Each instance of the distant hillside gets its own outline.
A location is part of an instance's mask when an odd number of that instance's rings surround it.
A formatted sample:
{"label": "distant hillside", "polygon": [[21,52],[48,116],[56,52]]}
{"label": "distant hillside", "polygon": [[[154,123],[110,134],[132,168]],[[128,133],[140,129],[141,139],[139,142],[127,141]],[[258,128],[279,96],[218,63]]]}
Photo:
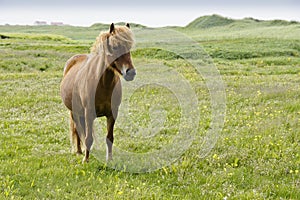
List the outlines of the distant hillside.
{"label": "distant hillside", "polygon": [[101,30],[104,29],[108,29],[109,27],[109,25],[108,24],[100,23],[96,23],[92,25],[88,28]]}
{"label": "distant hillside", "polygon": [[274,26],[280,26],[296,24],[300,24],[299,22],[295,21],[275,20],[260,20],[252,18],[237,19],[232,19],[217,15],[213,14],[215,15],[203,16],[198,18],[193,21],[186,26],[185,28],[198,29],[202,29],[215,27],[228,26],[242,26],[249,25]]}
{"label": "distant hillside", "polygon": [[[260,20],[252,18],[236,19],[232,19],[217,15],[211,15],[209,16],[203,16],[196,19],[186,26],[184,27],[174,27],[176,26],[160,27],[161,28],[167,28],[182,32],[198,40],[207,40],[215,38],[219,38],[248,37],[283,38],[299,39],[300,23],[295,21],[275,20]],[[44,25],[40,26],[36,25],[0,25],[0,40],[5,38],[9,32],[14,34],[18,33],[34,34],[51,35],[60,35],[69,38],[73,40],[90,41],[90,42],[94,41],[101,31],[107,31],[110,24],[100,23],[96,23],[89,27],[69,26],[70,25],[58,26]],[[147,29],[146,26],[129,22],[132,28],[138,28]],[[117,25],[124,25],[124,22],[118,22]],[[214,31],[209,30],[212,27]]]}
{"label": "distant hillside", "polygon": [[230,24],[234,22],[235,20],[227,18],[217,15],[212,15],[208,16],[203,16],[196,19],[190,23],[185,27],[190,28],[208,28],[218,26],[222,26]]}

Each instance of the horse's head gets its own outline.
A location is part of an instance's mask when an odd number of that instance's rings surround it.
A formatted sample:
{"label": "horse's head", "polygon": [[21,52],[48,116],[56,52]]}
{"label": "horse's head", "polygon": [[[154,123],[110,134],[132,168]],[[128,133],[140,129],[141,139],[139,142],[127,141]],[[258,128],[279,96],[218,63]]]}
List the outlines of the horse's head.
{"label": "horse's head", "polygon": [[[107,66],[113,67],[119,74],[123,76],[126,81],[132,81],[136,75],[136,71],[133,65],[130,52],[131,49],[134,44],[134,39],[133,34],[128,23],[124,26],[115,26],[112,22],[108,33],[101,33],[100,38],[102,45],[99,45],[99,49],[102,49],[105,55]],[[95,46],[95,43],[93,48],[98,48]]]}

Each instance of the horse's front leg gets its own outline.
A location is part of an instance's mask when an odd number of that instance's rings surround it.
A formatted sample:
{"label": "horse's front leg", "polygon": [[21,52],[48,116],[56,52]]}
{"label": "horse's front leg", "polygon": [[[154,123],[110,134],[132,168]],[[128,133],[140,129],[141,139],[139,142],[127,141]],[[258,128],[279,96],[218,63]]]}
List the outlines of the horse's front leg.
{"label": "horse's front leg", "polygon": [[113,116],[109,116],[111,117],[107,117],[107,133],[108,131],[106,141],[107,147],[106,156],[106,160],[108,161],[112,160],[112,149],[114,138],[113,134],[113,130],[115,122],[115,120]]}
{"label": "horse's front leg", "polygon": [[93,122],[95,118],[94,117],[88,109],[85,109],[85,145],[86,147],[85,156],[83,160],[83,162],[88,162],[89,160],[89,155],[91,147],[93,143]]}

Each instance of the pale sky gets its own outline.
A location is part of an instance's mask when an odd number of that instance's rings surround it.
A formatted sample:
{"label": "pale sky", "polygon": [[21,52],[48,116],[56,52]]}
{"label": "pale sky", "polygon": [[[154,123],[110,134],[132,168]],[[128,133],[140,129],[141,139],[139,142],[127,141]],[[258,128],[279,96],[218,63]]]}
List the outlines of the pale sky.
{"label": "pale sky", "polygon": [[300,21],[300,0],[205,0],[185,0],[181,1],[171,0],[153,0],[149,1],[135,0],[51,0],[0,0],[0,24],[9,24],[32,25],[35,21],[58,22],[62,22],[66,24],[82,26],[89,26],[95,23],[128,22],[141,24],[152,27],[166,26],[171,25],[184,26],[196,18],[205,15],[218,14],[229,18],[240,19],[246,17],[251,17],[259,19],[279,19]]}

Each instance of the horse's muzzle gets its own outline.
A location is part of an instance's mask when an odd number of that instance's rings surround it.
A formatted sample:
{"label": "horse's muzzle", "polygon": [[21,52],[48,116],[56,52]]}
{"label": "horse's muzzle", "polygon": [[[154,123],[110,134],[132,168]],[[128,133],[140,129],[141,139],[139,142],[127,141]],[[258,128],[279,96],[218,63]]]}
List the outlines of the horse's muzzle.
{"label": "horse's muzzle", "polygon": [[123,76],[126,81],[132,81],[136,75],[136,71],[133,67],[132,69],[127,70],[125,75]]}

